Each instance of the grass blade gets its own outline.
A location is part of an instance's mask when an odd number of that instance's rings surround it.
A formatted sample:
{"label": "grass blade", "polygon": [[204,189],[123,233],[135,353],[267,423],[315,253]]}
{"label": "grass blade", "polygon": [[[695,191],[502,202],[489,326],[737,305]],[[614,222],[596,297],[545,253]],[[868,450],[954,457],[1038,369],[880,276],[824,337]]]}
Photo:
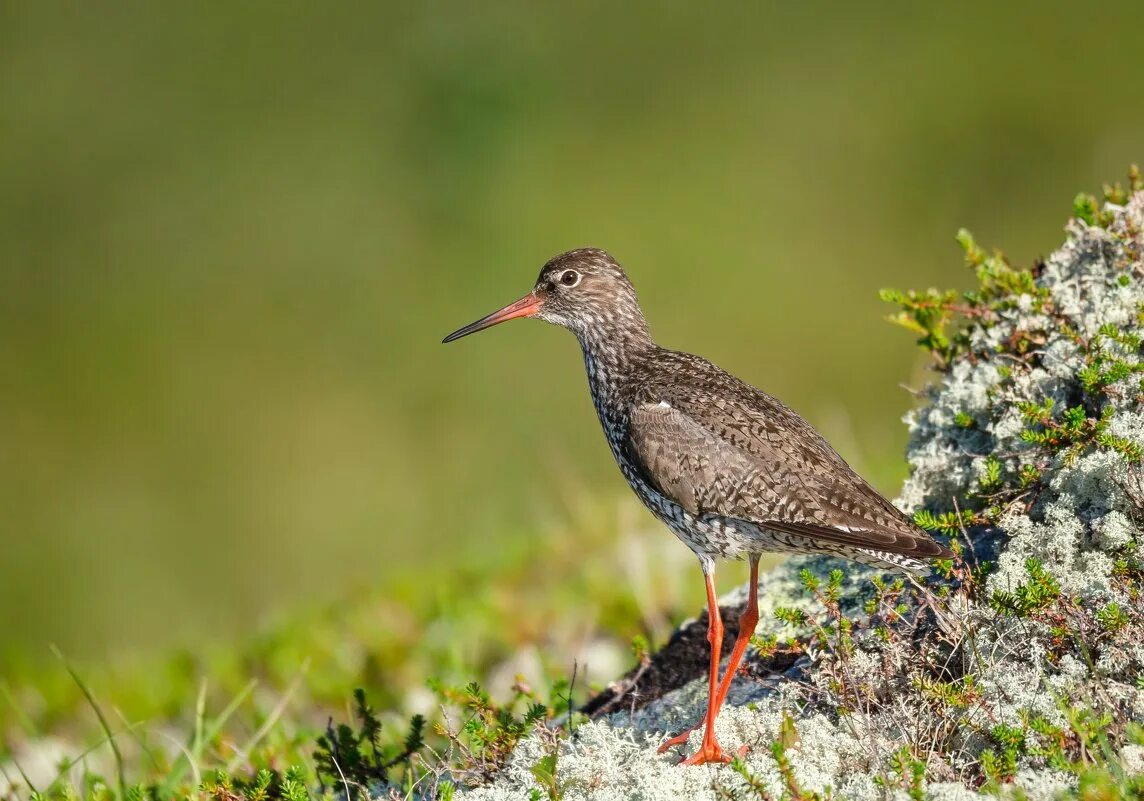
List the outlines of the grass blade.
{"label": "grass blade", "polygon": [[52,644],[51,650],[61,662],[86,699],[96,715],[100,725],[104,732],[115,759],[120,798],[125,800],[127,787],[126,783],[123,757],[110,726],[94,696],[83,680],[67,661],[60,650]]}

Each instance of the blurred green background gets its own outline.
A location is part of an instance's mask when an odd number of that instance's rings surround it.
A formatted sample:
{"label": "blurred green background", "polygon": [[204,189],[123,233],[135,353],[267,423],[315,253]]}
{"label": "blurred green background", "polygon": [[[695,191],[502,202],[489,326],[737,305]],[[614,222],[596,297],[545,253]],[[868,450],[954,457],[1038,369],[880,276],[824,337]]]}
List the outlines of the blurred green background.
{"label": "blurred green background", "polygon": [[443,348],[441,335],[524,293],[549,255],[580,245],[607,247],[628,267],[660,343],[699,352],[798,408],[887,493],[904,477],[902,414],[912,402],[900,385],[925,380],[909,338],[881,322],[880,286],[966,285],[953,235],[960,225],[1023,262],[1056,247],[1072,193],[1123,176],[1129,161],[1144,159],[1143,3],[1079,4],[766,4],[736,9],[676,3],[88,4],[0,3],[0,654],[45,656],[49,641],[86,660],[235,636],[274,616],[375,585],[415,604],[455,567],[491,564],[559,532],[569,497],[626,493],[597,428],[575,343],[566,333],[525,321]]}

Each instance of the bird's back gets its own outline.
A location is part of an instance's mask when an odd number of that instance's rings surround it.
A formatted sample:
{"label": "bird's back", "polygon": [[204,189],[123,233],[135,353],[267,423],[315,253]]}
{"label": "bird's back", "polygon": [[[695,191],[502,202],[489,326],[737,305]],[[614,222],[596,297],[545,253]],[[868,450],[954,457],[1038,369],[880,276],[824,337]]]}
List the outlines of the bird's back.
{"label": "bird's back", "polygon": [[948,550],[934,541],[858,475],[809,423],[786,405],[697,356],[657,348],[633,370],[623,394],[627,412],[620,459],[636,476],[680,509],[681,520],[664,520],[681,534],[679,526],[710,531],[690,531],[689,542],[697,552],[705,537],[712,539],[712,554],[726,551],[726,530],[746,542],[739,545],[747,551],[788,550],[829,552],[880,565],[916,571],[925,570],[921,560],[949,556]]}

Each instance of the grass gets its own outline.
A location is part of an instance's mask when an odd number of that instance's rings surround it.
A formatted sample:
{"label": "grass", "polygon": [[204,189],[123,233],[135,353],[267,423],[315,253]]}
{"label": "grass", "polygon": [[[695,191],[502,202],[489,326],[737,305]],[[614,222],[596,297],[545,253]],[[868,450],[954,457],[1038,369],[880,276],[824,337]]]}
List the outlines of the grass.
{"label": "grass", "polygon": [[[399,753],[383,752],[381,743],[407,743],[411,715],[437,715],[442,704],[484,715],[488,726],[521,736],[536,720],[509,725],[501,712],[524,699],[544,706],[543,720],[562,713],[628,666],[632,641],[658,643],[696,606],[703,590],[692,556],[634,506],[634,500],[576,498],[577,517],[562,522],[529,556],[504,564],[495,576],[471,570],[439,575],[435,601],[415,610],[393,602],[382,587],[271,627],[244,644],[114,665],[75,665],[66,658],[6,675],[0,686],[0,765],[7,765],[8,782],[25,784],[46,798],[128,798],[142,789],[153,799],[180,798],[198,788],[215,797],[287,796],[292,782],[333,791],[332,758],[315,757],[315,743],[324,736],[330,753],[347,753],[344,727],[354,720],[367,727],[366,740],[377,744],[376,761],[337,759],[350,781],[361,784],[368,778],[362,766],[374,764],[374,781]],[[429,731],[448,748],[487,766],[510,744],[499,734],[478,747],[482,735],[469,724],[448,737],[444,728]],[[33,751],[53,743],[72,756],[38,779]],[[575,662],[587,650],[608,660],[603,666]],[[722,571],[727,590],[743,578],[734,569]],[[114,776],[112,783],[94,781],[97,776]]]}

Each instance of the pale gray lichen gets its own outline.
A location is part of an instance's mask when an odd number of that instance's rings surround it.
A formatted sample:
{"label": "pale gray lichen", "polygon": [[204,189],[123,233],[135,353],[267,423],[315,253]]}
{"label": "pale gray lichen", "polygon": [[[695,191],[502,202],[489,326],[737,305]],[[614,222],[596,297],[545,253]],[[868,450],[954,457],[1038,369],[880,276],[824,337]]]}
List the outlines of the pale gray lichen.
{"label": "pale gray lichen", "polygon": [[[1024,725],[1032,715],[1065,727],[1069,703],[1102,702],[1139,721],[1144,710],[1144,649],[1140,633],[1098,632],[1100,654],[1057,652],[1050,623],[1033,617],[1006,617],[982,603],[951,605],[945,625],[960,638],[951,648],[972,676],[973,703],[957,726],[941,729],[931,717],[917,667],[868,630],[859,633],[845,667],[881,702],[876,708],[839,710],[836,667],[804,658],[786,675],[736,683],[718,723],[718,736],[729,751],[746,744],[745,766],[778,798],[785,786],[770,750],[786,714],[793,716],[798,738],[787,750],[796,779],[805,789],[848,799],[906,798],[902,785],[874,780],[888,775],[887,759],[904,743],[929,745],[926,797],[946,801],[976,798],[977,791],[958,780],[990,744],[988,733],[995,724]],[[1025,439],[1029,421],[1018,404],[1053,401],[1056,411],[1076,404],[1087,349],[1098,337],[1109,356],[1136,361],[1140,354],[1107,334],[1109,326],[1134,336],[1144,335],[1140,317],[1144,304],[1144,193],[1138,191],[1125,206],[1106,206],[1113,219],[1106,227],[1070,221],[1067,242],[1045,262],[1036,279],[1044,304],[1029,294],[968,329],[968,355],[954,360],[922,407],[908,414],[910,475],[897,502],[906,511],[964,509],[983,481],[986,456],[999,461],[1005,476],[1014,477],[1038,447]],[[1029,485],[1028,502],[1011,503],[990,525],[969,532],[976,555],[997,562],[986,579],[984,596],[1015,590],[1029,581],[1029,559],[1042,563],[1066,599],[1091,618],[1110,603],[1139,615],[1140,598],[1130,596],[1115,574],[1121,551],[1139,541],[1144,483],[1122,443],[1144,448],[1144,412],[1139,373],[1114,380],[1103,392],[1107,433],[1122,440],[1120,450],[1107,443],[1071,452],[1038,451],[1038,476]],[[564,799],[645,799],[649,801],[751,796],[741,776],[724,766],[677,767],[678,756],[655,753],[663,737],[702,716],[707,683],[702,678],[633,712],[624,711],[576,727],[574,736],[559,740],[557,775]],[[800,569],[822,576],[843,563],[825,558],[794,557],[762,578],[760,633],[788,634],[774,614],[779,605],[812,611],[816,603],[801,589]],[[552,739],[526,737],[492,784],[458,792],[473,801],[526,799],[538,787],[532,771]],[[1001,793],[1019,789],[1030,799],[1048,799],[1073,786],[1076,778],[1026,750]],[[872,572],[846,564],[842,614],[863,614],[858,600]],[[1027,334],[1037,358],[1009,363],[988,356]],[[1123,744],[1120,765],[1129,772],[1144,770],[1144,747]],[[731,605],[743,599],[741,588],[724,600]],[[689,751],[698,746],[701,732],[692,733]]]}

